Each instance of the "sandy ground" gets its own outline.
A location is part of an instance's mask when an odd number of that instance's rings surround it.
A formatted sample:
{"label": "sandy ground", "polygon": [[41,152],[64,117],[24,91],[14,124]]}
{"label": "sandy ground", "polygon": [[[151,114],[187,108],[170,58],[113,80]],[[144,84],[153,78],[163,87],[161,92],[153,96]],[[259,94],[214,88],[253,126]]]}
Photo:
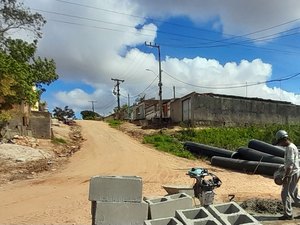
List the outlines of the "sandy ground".
{"label": "sandy ground", "polygon": [[89,179],[96,175],[131,175],[143,177],[143,197],[155,197],[167,194],[161,186],[167,184],[192,185],[194,181],[185,174],[191,167],[201,167],[206,168],[220,178],[223,183],[221,187],[216,189],[215,203],[228,201],[228,195],[234,194],[236,202],[251,198],[280,198],[280,187],[274,184],[272,179],[259,175],[251,175],[230,171],[220,168],[212,167],[209,163],[198,160],[194,161],[180,158],[161,152],[142,144],[137,140],[118,130],[111,128],[105,122],[87,121],[77,121],[82,128],[82,134],[85,139],[80,150],[71,157],[69,163],[62,169],[51,173],[47,173],[34,179],[9,183],[0,187],[0,224],[91,224],[90,203],[88,199]]}

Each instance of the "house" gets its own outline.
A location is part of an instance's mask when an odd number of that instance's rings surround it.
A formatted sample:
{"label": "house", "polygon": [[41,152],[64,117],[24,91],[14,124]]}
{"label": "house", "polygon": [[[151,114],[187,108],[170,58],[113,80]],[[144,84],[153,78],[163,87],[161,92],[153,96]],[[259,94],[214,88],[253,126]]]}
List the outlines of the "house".
{"label": "house", "polygon": [[295,105],[289,102],[257,98],[249,98],[237,96],[208,93],[199,94],[199,93],[193,92],[179,99],[170,102],[170,115],[172,122],[177,123],[183,122],[194,126],[201,125],[223,125],[227,126],[236,125],[259,124],[292,124],[299,123],[300,119],[300,105]]}
{"label": "house", "polygon": [[[137,104],[132,107],[132,115],[131,117],[133,121],[143,121],[148,123],[149,121],[154,122],[160,119],[160,111],[159,100],[151,99],[147,99],[149,100],[144,100]],[[162,118],[165,122],[170,120],[170,104],[171,100],[163,100],[162,103]]]}
{"label": "house", "polygon": [[146,119],[150,120],[153,118],[157,118],[155,117],[159,116],[159,110],[158,108],[159,100],[149,99],[147,100],[143,100],[137,104],[132,107],[132,116],[131,116],[133,121],[140,120],[146,120]]}

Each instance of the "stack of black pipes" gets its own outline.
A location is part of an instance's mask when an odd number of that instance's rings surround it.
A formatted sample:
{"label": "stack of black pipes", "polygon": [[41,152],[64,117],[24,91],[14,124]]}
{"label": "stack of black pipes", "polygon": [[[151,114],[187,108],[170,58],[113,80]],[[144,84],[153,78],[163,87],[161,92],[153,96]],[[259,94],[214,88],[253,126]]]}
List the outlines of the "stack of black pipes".
{"label": "stack of black pipes", "polygon": [[273,176],[274,172],[284,163],[284,149],[259,140],[254,139],[250,140],[247,147],[240,147],[234,152],[226,149],[214,147],[194,142],[185,142],[184,147],[191,152],[198,155],[210,158],[212,165],[224,168],[241,171],[250,174],[258,174],[270,176]]}

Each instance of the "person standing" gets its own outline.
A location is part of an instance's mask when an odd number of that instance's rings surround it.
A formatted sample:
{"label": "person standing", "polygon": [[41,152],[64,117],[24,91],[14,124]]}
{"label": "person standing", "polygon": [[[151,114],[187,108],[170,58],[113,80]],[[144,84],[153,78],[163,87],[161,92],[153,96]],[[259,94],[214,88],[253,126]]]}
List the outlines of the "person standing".
{"label": "person standing", "polygon": [[292,204],[299,207],[300,205],[300,198],[298,195],[298,183],[300,176],[299,159],[299,155],[297,147],[290,140],[287,132],[283,130],[278,130],[275,136],[276,138],[276,145],[281,146],[285,149],[284,162],[284,177],[282,186],[281,197],[283,205],[284,211],[284,215],[278,218],[280,220],[293,220],[293,211]]}

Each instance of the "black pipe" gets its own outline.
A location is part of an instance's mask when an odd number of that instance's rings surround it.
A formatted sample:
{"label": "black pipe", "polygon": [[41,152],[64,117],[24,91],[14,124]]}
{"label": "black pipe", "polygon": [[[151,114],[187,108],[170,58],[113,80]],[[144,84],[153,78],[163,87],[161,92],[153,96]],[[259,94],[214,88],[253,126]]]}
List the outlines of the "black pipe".
{"label": "black pipe", "polygon": [[253,139],[254,140],[250,140],[248,144],[248,147],[259,151],[283,158],[284,156],[284,149],[278,146],[275,146],[265,142],[259,140]]}
{"label": "black pipe", "polygon": [[211,164],[215,166],[218,166],[224,168],[241,171],[246,173],[257,174],[273,176],[274,173],[282,164],[271,163],[254,161],[243,160],[228,158],[216,156],[213,156],[211,160]]}
{"label": "black pipe", "polygon": [[235,152],[226,149],[220,148],[215,147],[193,142],[188,141],[184,143],[184,148],[197,155],[202,156],[210,157],[210,158],[214,156],[219,156],[231,158],[231,157],[234,153]]}
{"label": "black pipe", "polygon": [[242,147],[237,150],[237,154],[232,157],[233,158],[237,158],[252,161],[258,161],[274,163],[284,164],[284,159],[273,155],[262,152],[259,151],[254,149],[243,147]]}

